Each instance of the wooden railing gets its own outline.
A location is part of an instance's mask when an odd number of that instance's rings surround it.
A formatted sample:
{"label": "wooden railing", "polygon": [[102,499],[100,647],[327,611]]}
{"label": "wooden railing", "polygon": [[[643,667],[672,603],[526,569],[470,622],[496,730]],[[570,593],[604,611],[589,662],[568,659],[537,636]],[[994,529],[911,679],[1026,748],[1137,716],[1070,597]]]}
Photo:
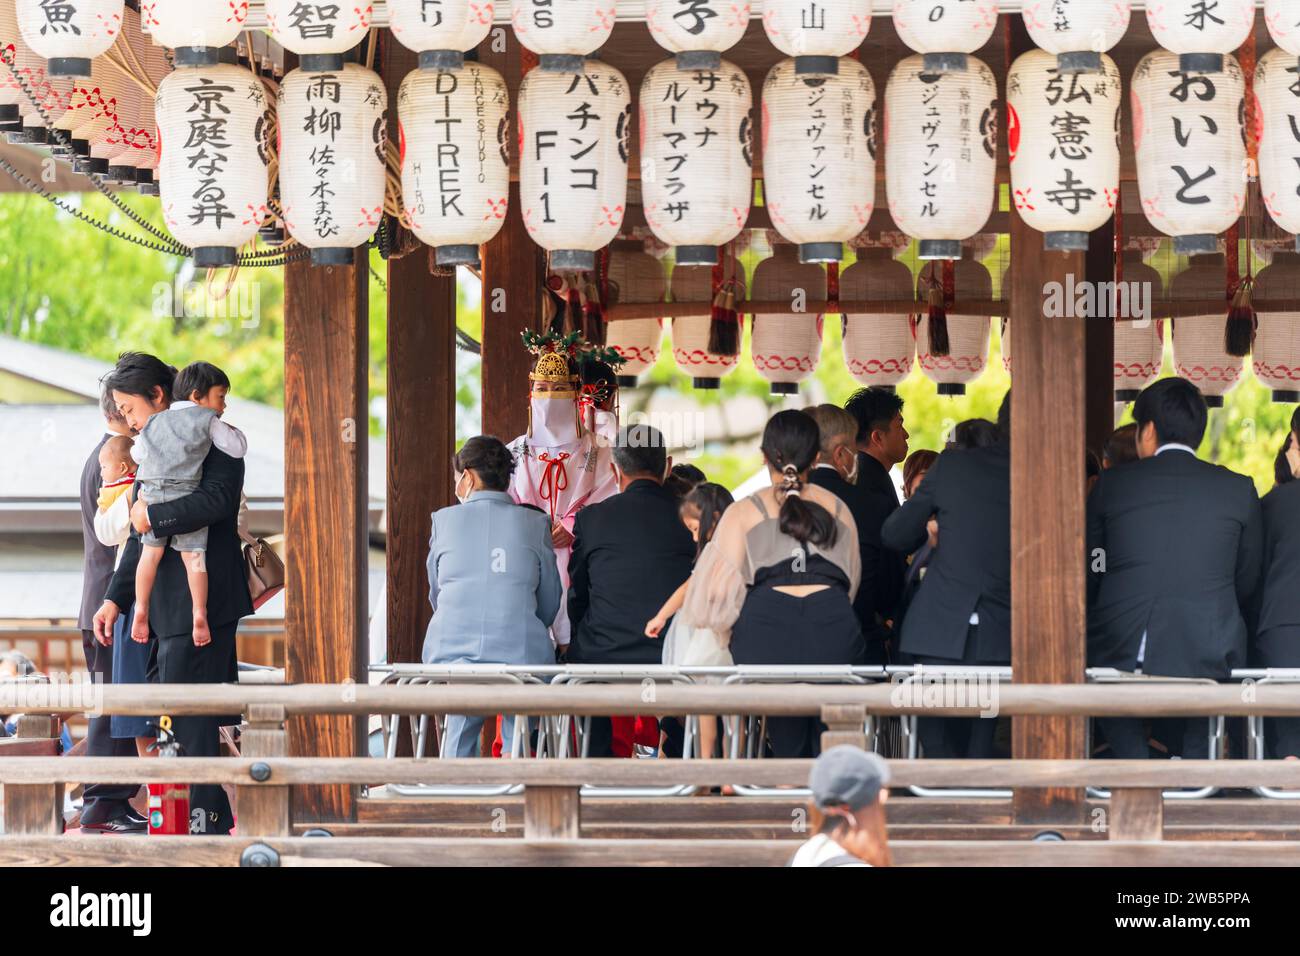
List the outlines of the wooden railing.
{"label": "wooden railing", "polygon": [[[154,686],[102,687],[103,714],[212,714],[242,711],[246,716],[240,758],[139,759],[0,755],[7,825],[0,843],[0,864],[289,863],[328,859],[337,862],[547,865],[607,862],[647,864],[780,864],[793,852],[789,840],[581,840],[582,786],[748,785],[776,787],[804,785],[811,765],[809,760],[470,760],[289,757],[285,719],[296,714],[445,713],[615,714],[622,713],[819,715],[829,728],[824,743],[861,742],[865,714],[973,715],[975,708],[935,708],[895,703],[889,685],[658,686],[649,704],[640,685],[517,686]],[[1300,863],[1296,844],[1282,842],[1162,841],[1165,789],[1197,786],[1300,788],[1298,761],[1105,761],[1069,760],[962,761],[891,761],[893,786],[1110,787],[1105,842],[903,841],[894,846],[895,861],[904,864],[1207,865]],[[385,784],[524,784],[524,839],[344,838],[327,840],[292,836],[290,786]],[[60,836],[63,781],[125,783],[143,781],[231,784],[237,791],[238,837],[192,836],[150,840],[69,840]],[[1005,714],[1127,715],[1300,714],[1300,685],[1260,686],[1247,696],[1234,686],[1005,685],[999,689],[998,709]],[[61,712],[58,687],[0,687],[0,705],[32,714]]]}

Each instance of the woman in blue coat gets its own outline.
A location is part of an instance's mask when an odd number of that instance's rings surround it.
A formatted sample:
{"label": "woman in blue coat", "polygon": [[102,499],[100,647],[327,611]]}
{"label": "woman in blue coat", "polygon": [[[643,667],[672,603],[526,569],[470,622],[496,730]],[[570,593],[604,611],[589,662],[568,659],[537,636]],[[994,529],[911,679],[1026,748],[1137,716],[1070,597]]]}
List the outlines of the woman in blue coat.
{"label": "woman in blue coat", "polygon": [[[426,664],[485,663],[520,665],[550,665],[556,662],[549,629],[560,607],[561,587],[546,514],[514,503],[507,491],[515,463],[507,447],[494,436],[479,436],[469,439],[455,457],[457,504],[433,513],[428,568],[432,614],[421,657]],[[483,717],[449,715],[441,752],[444,757],[477,756]],[[506,714],[502,724],[503,752],[510,754],[514,717]]]}

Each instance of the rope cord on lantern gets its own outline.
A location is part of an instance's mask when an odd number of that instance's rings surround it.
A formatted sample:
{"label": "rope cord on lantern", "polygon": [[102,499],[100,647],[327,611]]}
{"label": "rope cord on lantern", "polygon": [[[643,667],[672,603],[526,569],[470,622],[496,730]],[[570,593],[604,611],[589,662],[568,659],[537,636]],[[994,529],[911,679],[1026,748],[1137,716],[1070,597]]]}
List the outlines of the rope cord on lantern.
{"label": "rope cord on lantern", "polygon": [[[173,238],[149,223],[94,177],[90,175],[89,179],[96,189],[138,226],[165,244],[185,251],[173,254],[189,256],[190,251]],[[56,127],[41,102],[32,91],[15,64],[4,62],[15,82],[27,98],[47,129],[53,136],[56,142],[71,152],[71,143],[65,131]]]}

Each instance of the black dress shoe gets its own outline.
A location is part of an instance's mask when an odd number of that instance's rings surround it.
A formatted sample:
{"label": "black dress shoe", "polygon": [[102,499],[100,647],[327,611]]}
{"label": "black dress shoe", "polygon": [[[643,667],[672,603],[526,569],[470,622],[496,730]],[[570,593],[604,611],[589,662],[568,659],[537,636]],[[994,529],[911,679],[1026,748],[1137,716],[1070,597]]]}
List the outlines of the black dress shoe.
{"label": "black dress shoe", "polygon": [[125,813],[124,818],[130,822],[139,824],[146,827],[148,822],[147,818],[136,811],[132,808],[128,808]]}
{"label": "black dress shoe", "polygon": [[137,816],[129,815],[124,815],[98,823],[81,823],[81,829],[85,831],[102,833],[123,834],[144,833],[147,828],[147,821]]}

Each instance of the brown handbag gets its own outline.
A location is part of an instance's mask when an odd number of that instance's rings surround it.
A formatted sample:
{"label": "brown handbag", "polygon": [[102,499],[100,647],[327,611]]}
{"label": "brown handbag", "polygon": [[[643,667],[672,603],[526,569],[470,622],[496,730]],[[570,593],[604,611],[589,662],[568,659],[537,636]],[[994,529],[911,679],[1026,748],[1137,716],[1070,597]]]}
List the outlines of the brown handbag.
{"label": "brown handbag", "polygon": [[254,610],[258,609],[277,594],[284,588],[286,573],[283,562],[264,539],[259,538],[244,545],[243,552],[247,581]]}

